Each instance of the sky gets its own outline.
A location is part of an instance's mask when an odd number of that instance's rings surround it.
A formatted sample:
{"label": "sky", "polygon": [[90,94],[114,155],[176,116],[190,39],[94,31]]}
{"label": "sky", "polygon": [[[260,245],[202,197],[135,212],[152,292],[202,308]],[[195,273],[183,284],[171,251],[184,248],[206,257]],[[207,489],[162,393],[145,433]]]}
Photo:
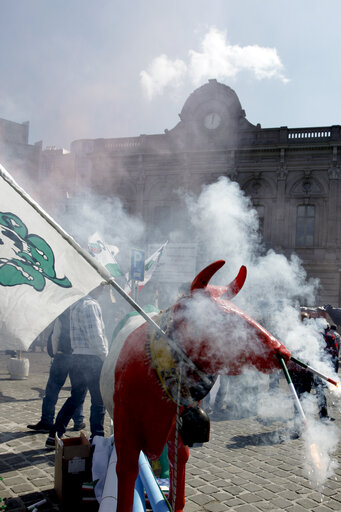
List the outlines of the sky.
{"label": "sky", "polygon": [[85,138],[133,137],[143,134],[163,133],[165,129],[171,129],[180,121],[178,116],[189,94],[213,77],[235,90],[250,122],[265,127],[313,127],[341,124],[340,79],[341,52],[339,22],[341,18],[341,2],[337,0],[133,0],[0,0],[0,117],[17,122],[30,121],[29,144],[43,140],[43,147],[50,146],[69,148],[72,141]]}

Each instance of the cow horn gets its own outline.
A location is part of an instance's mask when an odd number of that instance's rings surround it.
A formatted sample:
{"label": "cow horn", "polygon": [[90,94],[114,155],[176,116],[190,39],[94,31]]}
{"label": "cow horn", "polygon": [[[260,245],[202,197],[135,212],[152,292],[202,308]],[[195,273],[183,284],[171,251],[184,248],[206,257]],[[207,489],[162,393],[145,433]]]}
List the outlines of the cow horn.
{"label": "cow horn", "polygon": [[223,299],[228,299],[228,300],[236,296],[243,286],[245,282],[247,274],[247,268],[243,265],[240,269],[238,274],[234,280],[227,286],[227,290],[226,291],[221,297]]}
{"label": "cow horn", "polygon": [[191,294],[194,290],[198,289],[201,289],[206,288],[207,285],[214,274],[225,264],[225,260],[218,260],[205,268],[195,277],[191,285]]}

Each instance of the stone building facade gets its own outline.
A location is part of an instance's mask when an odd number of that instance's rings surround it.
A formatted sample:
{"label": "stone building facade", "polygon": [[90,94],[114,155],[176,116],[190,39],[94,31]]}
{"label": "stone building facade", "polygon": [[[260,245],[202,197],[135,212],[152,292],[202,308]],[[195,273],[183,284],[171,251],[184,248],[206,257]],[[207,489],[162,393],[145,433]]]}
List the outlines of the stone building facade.
{"label": "stone building facade", "polygon": [[330,303],[335,306],[341,304],[341,227],[338,221],[341,217],[341,174],[340,167],[341,145],[341,126],[302,128],[291,129],[285,126],[274,128],[262,128],[260,124],[254,125],[248,121],[236,94],[231,88],[213,79],[190,94],[179,115],[180,120],[177,125],[161,134],[125,138],[77,140],[71,143],[70,153],[41,151],[39,180],[52,179],[58,182],[58,187],[54,189],[55,204],[59,209],[85,186],[101,196],[119,196],[129,213],[141,216],[148,228],[146,246],[155,240],[155,232],[162,242],[167,234],[162,231],[179,225],[182,215],[179,197],[175,191],[179,188],[199,194],[202,184],[214,183],[219,176],[227,176],[236,181],[251,199],[259,214],[265,244],[288,256],[294,252],[300,257],[309,276],[319,278],[321,282],[319,304]]}
{"label": "stone building facade", "polygon": [[265,129],[248,121],[235,92],[229,87],[214,80],[210,81],[193,92],[186,101],[180,114],[180,121],[174,128],[157,135],[141,135],[133,138],[82,140],[73,142],[71,148],[79,181],[89,179],[88,185],[100,195],[114,194],[120,197],[130,213],[140,215],[154,233],[157,226],[162,230],[162,221],[175,227],[179,222],[179,197],[174,191],[180,187],[198,194],[202,185],[212,183],[220,176],[227,176],[236,181],[251,199],[259,214],[264,239],[267,246],[287,255],[295,253],[301,258],[309,277],[318,277],[321,282],[319,304],[329,302],[335,305],[341,303],[341,227],[338,221],[341,217],[341,174],[340,170],[341,142],[341,126],[290,129],[286,126]]}

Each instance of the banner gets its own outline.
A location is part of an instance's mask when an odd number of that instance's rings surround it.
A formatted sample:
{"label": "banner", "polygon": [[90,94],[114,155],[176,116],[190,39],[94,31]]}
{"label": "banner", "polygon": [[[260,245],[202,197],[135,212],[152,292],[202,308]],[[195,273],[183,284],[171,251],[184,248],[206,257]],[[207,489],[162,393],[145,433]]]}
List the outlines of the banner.
{"label": "banner", "polygon": [[11,177],[0,164],[0,350],[9,349],[26,350],[40,333],[69,306],[98,286],[104,280],[110,279],[110,274],[70,237]]}

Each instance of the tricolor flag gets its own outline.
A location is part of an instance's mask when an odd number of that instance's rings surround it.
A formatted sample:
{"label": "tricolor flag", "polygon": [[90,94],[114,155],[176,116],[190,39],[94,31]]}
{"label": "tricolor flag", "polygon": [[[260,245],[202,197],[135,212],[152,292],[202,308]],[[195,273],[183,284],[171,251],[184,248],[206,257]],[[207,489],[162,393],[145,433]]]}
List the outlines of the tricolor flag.
{"label": "tricolor flag", "polygon": [[124,275],[116,259],[116,255],[119,253],[119,249],[115,246],[104,243],[100,234],[96,232],[88,238],[88,247],[90,254],[96,258],[110,273],[114,277],[118,277]]}
{"label": "tricolor flag", "polygon": [[[144,280],[137,283],[139,291],[144,287],[151,278],[158,265],[160,259],[164,250],[168,243],[168,240],[163,244],[150,256],[145,260],[144,271]],[[131,288],[128,284],[129,288],[129,292],[127,288],[126,286],[125,290],[128,293],[130,294]],[[129,273],[126,276],[128,282],[129,277]]]}
{"label": "tricolor flag", "polygon": [[107,270],[95,260],[70,237],[12,178],[0,164],[0,349],[26,350],[38,335],[61,313],[70,305],[111,277]]}
{"label": "tricolor flag", "polygon": [[144,287],[151,278],[153,274],[157,267],[163,252],[168,243],[168,239],[163,245],[149,257],[147,258],[145,262],[144,273],[144,281],[138,283],[139,291]]}

